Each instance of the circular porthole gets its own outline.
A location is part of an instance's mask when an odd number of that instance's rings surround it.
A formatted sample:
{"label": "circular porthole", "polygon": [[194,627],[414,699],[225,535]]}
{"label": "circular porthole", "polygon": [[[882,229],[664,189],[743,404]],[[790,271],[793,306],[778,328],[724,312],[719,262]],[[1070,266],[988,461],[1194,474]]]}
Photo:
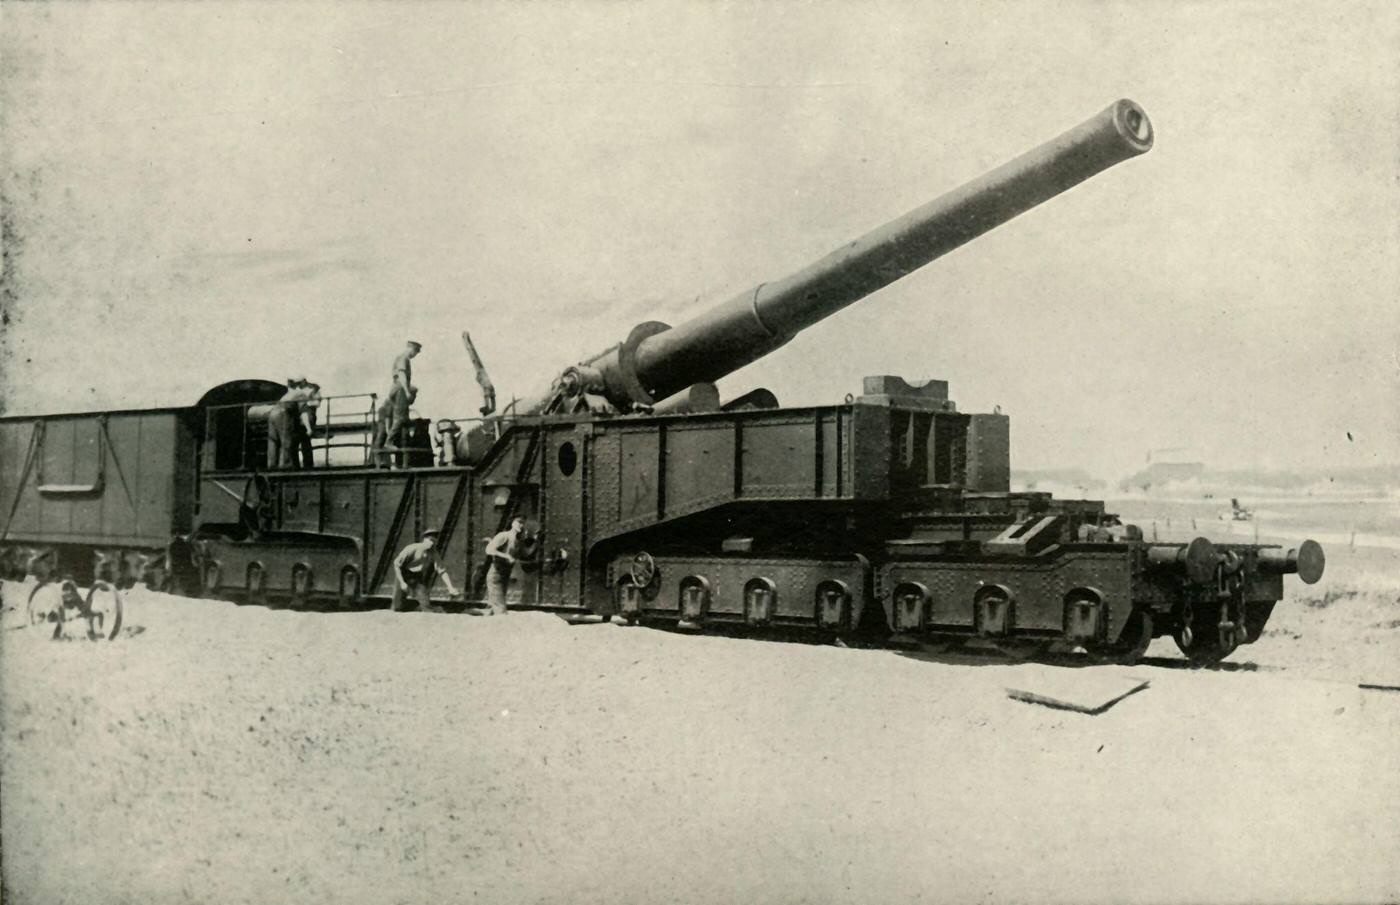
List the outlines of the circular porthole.
{"label": "circular porthole", "polygon": [[563,442],[558,449],[558,465],[561,472],[564,476],[570,476],[575,470],[577,466],[577,452],[576,448],[572,442]]}

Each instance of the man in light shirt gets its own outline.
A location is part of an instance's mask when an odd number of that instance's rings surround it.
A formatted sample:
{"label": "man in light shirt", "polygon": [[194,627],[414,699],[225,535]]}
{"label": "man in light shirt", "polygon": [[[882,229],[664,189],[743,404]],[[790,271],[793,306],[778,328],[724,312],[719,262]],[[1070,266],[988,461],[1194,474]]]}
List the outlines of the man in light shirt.
{"label": "man in light shirt", "polygon": [[420,541],[404,547],[394,560],[393,569],[396,582],[390,609],[396,612],[404,610],[406,598],[411,596],[417,599],[421,611],[442,613],[442,609],[431,603],[430,590],[435,577],[441,576],[452,597],[459,597],[460,593],[441,564],[437,541],[440,531],[434,528],[424,531]]}
{"label": "man in light shirt", "polygon": [[296,427],[300,418],[300,400],[305,397],[301,384],[305,381],[305,377],[292,377],[287,380],[287,389],[283,395],[272,407],[267,417],[267,468],[272,469],[293,467],[296,459],[295,438]]}
{"label": "man in light shirt", "polygon": [[488,610],[478,615],[504,615],[507,611],[507,591],[512,571],[521,548],[521,537],[525,524],[523,517],[516,516],[512,519],[510,528],[495,535],[488,543],[485,552],[490,564],[486,582]]}

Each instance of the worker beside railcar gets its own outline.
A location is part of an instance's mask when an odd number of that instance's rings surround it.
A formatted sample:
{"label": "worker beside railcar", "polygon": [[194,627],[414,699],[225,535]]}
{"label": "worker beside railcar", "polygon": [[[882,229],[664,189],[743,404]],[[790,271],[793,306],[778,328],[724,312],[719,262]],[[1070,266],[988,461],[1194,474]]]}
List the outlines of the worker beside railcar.
{"label": "worker beside railcar", "polygon": [[419,542],[410,544],[403,548],[394,560],[395,585],[391,602],[391,610],[397,612],[405,610],[406,598],[411,596],[417,599],[421,612],[444,612],[430,601],[430,591],[433,581],[440,575],[453,598],[461,596],[441,562],[437,542],[440,530],[433,528],[424,531]]}
{"label": "worker beside railcar", "polygon": [[503,615],[507,613],[507,592],[512,572],[521,552],[523,542],[522,535],[526,524],[522,517],[517,516],[512,519],[510,528],[495,535],[488,543],[485,550],[489,566],[486,582],[488,609],[479,615]]}

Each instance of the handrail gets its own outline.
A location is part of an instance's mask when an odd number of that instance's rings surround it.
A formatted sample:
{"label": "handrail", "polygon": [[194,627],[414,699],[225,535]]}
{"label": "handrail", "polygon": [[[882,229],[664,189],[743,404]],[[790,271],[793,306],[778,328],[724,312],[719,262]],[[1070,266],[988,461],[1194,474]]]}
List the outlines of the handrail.
{"label": "handrail", "polygon": [[[319,397],[315,399],[316,418],[310,436],[313,459],[321,468],[350,468],[371,466],[376,452],[397,453],[421,451],[417,448],[387,444],[377,448],[372,443],[378,419],[379,395],[373,392]],[[214,455],[213,461],[237,461],[237,466],[217,470],[256,471],[267,469],[258,448],[266,434],[256,426],[266,423],[266,414],[281,400],[227,403],[205,406],[205,443],[231,440],[231,436],[220,436],[215,429],[216,420],[236,411],[239,421],[237,454],[230,456]],[[475,413],[468,416],[431,419],[433,450],[450,464],[453,451],[438,427],[449,422],[464,432],[482,425],[491,425],[497,438],[515,424],[538,424],[542,417],[539,413],[515,415],[512,406],[506,406],[506,413],[486,416]],[[333,450],[360,449],[359,461],[333,463]]]}
{"label": "handrail", "polygon": [[[313,461],[319,456],[325,467],[334,467],[330,460],[330,449],[359,447],[362,451],[361,464],[369,464],[369,435],[374,429],[377,397],[375,393],[358,393],[315,397],[297,402],[302,405],[313,403],[315,412],[326,411],[325,423],[317,416],[309,438],[325,440],[320,443],[311,443]],[[260,467],[254,444],[256,440],[252,426],[265,420],[272,407],[283,403],[279,400],[228,403],[205,406],[204,441],[217,443],[220,439],[214,429],[215,420],[229,412],[236,412],[239,419],[240,444],[236,458],[239,471],[256,471]],[[363,435],[359,443],[351,444],[329,443],[329,437],[334,434],[352,434],[357,432]],[[334,401],[367,400],[365,407],[354,406],[350,411],[335,412]]]}

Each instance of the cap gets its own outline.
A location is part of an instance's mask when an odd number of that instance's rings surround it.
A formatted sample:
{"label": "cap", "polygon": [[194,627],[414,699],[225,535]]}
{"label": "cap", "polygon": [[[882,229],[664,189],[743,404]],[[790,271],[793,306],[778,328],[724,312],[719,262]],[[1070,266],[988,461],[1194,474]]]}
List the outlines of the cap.
{"label": "cap", "polygon": [[410,340],[407,341],[408,344],[419,348],[420,349],[422,348],[422,344],[415,340]]}
{"label": "cap", "polygon": [[438,528],[428,528],[422,532],[422,537],[426,538],[430,536],[436,536],[441,534],[441,530]]}

